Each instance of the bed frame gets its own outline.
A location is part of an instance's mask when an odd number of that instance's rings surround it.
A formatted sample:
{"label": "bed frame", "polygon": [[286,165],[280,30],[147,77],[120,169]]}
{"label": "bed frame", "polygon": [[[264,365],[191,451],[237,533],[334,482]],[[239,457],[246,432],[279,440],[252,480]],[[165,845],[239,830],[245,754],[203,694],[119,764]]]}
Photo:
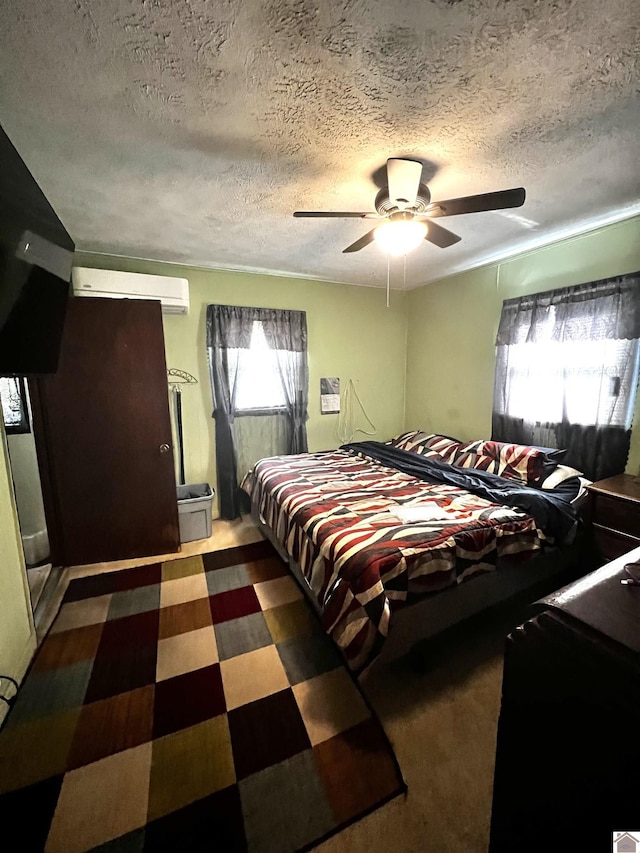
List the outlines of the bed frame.
{"label": "bed frame", "polygon": [[[468,618],[511,599],[523,597],[528,593],[531,602],[594,568],[593,554],[588,533],[582,531],[571,545],[514,565],[508,565],[506,561],[499,562],[496,570],[478,575],[456,586],[451,586],[408,605],[394,612],[392,627],[379,655],[363,675],[412,651],[417,645]],[[265,538],[270,542],[287,565],[317,612],[322,612],[297,562],[292,559],[277,540],[273,532],[261,519],[256,506],[252,504],[252,517]]]}

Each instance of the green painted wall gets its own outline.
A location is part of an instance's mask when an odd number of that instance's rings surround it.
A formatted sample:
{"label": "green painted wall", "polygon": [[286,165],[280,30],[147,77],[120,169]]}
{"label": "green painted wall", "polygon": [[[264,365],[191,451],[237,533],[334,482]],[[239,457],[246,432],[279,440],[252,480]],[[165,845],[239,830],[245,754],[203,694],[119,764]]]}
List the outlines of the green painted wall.
{"label": "green painted wall", "polygon": [[[340,443],[337,433],[338,415],[319,415],[319,377],[340,376],[343,390],[348,379],[352,379],[369,416],[377,428],[375,438],[384,440],[404,428],[418,427],[467,439],[489,435],[495,358],[494,341],[503,300],[514,296],[630,272],[640,268],[640,216],[628,220],[524,254],[510,260],[444,279],[413,291],[392,293],[391,308],[387,310],[382,290],[266,275],[208,270],[170,264],[79,253],[75,262],[80,265],[188,277],[190,284],[191,310],[188,316],[164,316],[165,342],[168,366],[187,370],[199,379],[198,387],[187,388],[183,394],[186,476],[188,482],[216,482],[212,405],[205,346],[205,314],[208,303],[222,303],[306,310],[309,330],[310,398],[308,433],[311,451],[335,447]],[[640,465],[640,429],[633,441],[627,470],[637,472]],[[359,414],[355,424],[367,428],[364,418]]]}
{"label": "green painted wall", "polygon": [[[319,387],[321,376],[339,376],[344,390],[348,378],[352,380],[368,415],[377,428],[376,439],[385,440],[403,429],[407,322],[406,310],[407,293],[393,291],[389,310],[382,289],[238,272],[213,271],[170,264],[79,253],[74,261],[78,265],[186,277],[190,283],[191,310],[187,316],[164,315],[165,346],[168,366],[186,370],[199,380],[198,386],[185,388],[183,398],[186,482],[208,481],[215,486],[216,478],[213,422],[211,418],[212,402],[205,344],[205,323],[206,305],[215,303],[302,310],[307,312],[310,379],[309,419],[307,426],[310,451],[334,448],[340,443],[337,433],[338,415],[320,415]],[[364,418],[357,414],[354,424],[369,429]]]}
{"label": "green painted wall", "polygon": [[[24,561],[10,471],[4,426],[0,417],[0,602],[1,606],[0,625],[0,674],[12,676],[16,680],[21,680],[35,650],[35,631],[33,625]],[[0,701],[0,723],[7,710],[6,703]]]}
{"label": "green painted wall", "polygon": [[[446,434],[466,439],[489,437],[491,428],[491,413],[495,359],[494,343],[503,300],[517,296],[633,272],[640,269],[640,216],[518,256],[504,262],[443,279],[408,293],[408,322],[406,390],[407,398],[405,426]],[[627,470],[636,474],[640,465],[640,429],[633,438]],[[640,398],[633,423],[640,423]]]}

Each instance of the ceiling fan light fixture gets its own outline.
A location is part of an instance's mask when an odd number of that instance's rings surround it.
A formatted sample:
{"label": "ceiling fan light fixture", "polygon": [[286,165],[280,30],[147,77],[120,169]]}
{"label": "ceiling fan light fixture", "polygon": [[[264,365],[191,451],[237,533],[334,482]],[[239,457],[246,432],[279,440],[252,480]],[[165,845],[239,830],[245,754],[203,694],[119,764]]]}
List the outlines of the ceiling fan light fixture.
{"label": "ceiling fan light fixture", "polygon": [[418,220],[402,221],[390,221],[377,227],[374,233],[374,239],[386,253],[396,256],[406,254],[419,246],[425,238],[427,233],[427,224]]}

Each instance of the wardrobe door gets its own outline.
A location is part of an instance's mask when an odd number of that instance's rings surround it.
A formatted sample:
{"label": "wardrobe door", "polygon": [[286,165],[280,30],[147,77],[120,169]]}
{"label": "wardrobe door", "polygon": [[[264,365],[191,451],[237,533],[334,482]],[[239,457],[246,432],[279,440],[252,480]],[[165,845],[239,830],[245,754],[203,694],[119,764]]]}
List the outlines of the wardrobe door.
{"label": "wardrobe door", "polygon": [[57,374],[30,381],[34,412],[34,428],[54,563],[68,566],[174,552],[179,549],[179,529],[161,309],[159,302],[121,299],[72,298],[69,303]]}

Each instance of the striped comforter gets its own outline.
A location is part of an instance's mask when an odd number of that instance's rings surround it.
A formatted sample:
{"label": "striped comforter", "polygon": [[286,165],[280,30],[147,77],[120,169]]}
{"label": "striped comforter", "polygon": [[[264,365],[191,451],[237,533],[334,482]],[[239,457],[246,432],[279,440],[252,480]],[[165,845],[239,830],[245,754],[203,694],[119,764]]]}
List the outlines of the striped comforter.
{"label": "striped comforter", "polygon": [[545,537],[532,516],[499,506],[456,486],[429,483],[365,457],[341,450],[262,459],[241,484],[282,546],[299,565],[320,606],[325,629],[340,648],[349,666],[357,673],[377,656],[387,635],[394,609],[422,594],[457,584],[475,573],[493,569],[497,559],[510,555],[525,559],[539,550]]}

